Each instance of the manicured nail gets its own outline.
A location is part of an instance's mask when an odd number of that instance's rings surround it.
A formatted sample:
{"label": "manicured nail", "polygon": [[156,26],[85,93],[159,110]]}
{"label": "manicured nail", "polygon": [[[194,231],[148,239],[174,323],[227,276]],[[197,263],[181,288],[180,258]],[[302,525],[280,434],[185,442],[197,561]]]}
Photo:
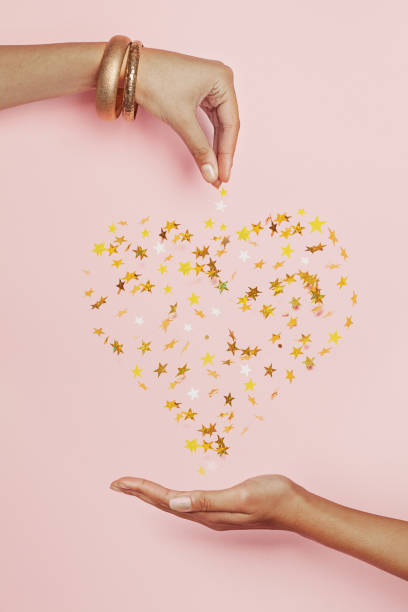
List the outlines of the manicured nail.
{"label": "manicured nail", "polygon": [[181,497],[176,497],[171,499],[169,503],[170,508],[174,510],[181,511],[183,511],[191,509],[191,498],[187,496],[179,496]]}
{"label": "manicured nail", "polygon": [[127,488],[120,482],[112,482],[110,486],[111,489],[118,492],[122,492]]}
{"label": "manicured nail", "polygon": [[216,180],[217,177],[214,169],[212,165],[208,163],[201,165],[201,171],[203,176],[208,182],[212,182]]}

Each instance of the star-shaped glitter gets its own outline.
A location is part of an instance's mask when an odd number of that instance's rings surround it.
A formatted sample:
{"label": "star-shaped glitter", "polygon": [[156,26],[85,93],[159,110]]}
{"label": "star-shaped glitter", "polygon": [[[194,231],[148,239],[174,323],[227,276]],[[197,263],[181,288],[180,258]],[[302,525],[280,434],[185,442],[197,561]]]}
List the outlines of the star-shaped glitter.
{"label": "star-shaped glitter", "polygon": [[93,252],[96,253],[97,256],[102,256],[102,253],[106,250],[105,245],[104,243],[94,243],[94,245]]}
{"label": "star-shaped glitter", "polygon": [[136,365],[134,369],[132,371],[134,377],[140,377],[143,370]]}
{"label": "star-shaped glitter", "polygon": [[185,365],[181,367],[178,367],[178,371],[176,375],[177,377],[182,376],[184,376],[189,370],[190,372],[190,368],[188,368],[187,364],[183,364]]}
{"label": "star-shaped glitter", "polygon": [[160,377],[161,374],[166,373],[167,373],[166,368],[168,364],[161,364],[159,361],[158,367],[153,371],[156,372],[158,377]]}
{"label": "star-shaped glitter", "polygon": [[188,299],[190,303],[190,305],[197,304],[199,303],[200,296],[197,295],[193,292],[191,296]]}
{"label": "star-shaped glitter", "polygon": [[155,246],[154,245],[154,249],[158,255],[164,252],[165,250],[165,245],[163,243],[157,242]]}
{"label": "star-shaped glitter", "polygon": [[246,390],[253,390],[256,384],[252,379],[251,377],[248,382],[244,383],[245,389]]}
{"label": "star-shaped glitter", "polygon": [[191,388],[189,392],[187,393],[189,396],[191,400],[197,399],[199,396],[199,390],[194,388]]}
{"label": "star-shaped glitter", "polygon": [[142,352],[143,356],[146,352],[151,351],[151,346],[150,348],[151,342],[146,342],[142,340],[142,342],[140,346],[137,348]]}
{"label": "star-shaped glitter", "polygon": [[186,440],[185,448],[186,448],[192,452],[194,451],[195,452],[199,446],[197,439],[192,439],[194,440]]}
{"label": "star-shaped glitter", "polygon": [[243,262],[245,263],[250,257],[248,253],[248,251],[240,251],[239,259]]}
{"label": "star-shaped glitter", "polygon": [[245,225],[241,230],[237,232],[238,236],[238,240],[242,240],[246,241],[249,239],[250,233],[250,229],[249,231]]}
{"label": "star-shaped glitter", "polygon": [[319,220],[318,216],[316,216],[314,220],[309,222],[309,223],[311,226],[311,232],[317,231],[321,232],[322,230],[322,226],[327,222]]}
{"label": "star-shaped glitter", "polygon": [[337,345],[339,340],[343,337],[339,336],[337,330],[333,333],[329,333],[329,341],[334,343]]}
{"label": "star-shaped glitter", "polygon": [[109,344],[113,347],[113,352],[119,354],[123,353],[123,344],[118,344],[120,343],[116,340],[114,340],[114,342]]}
{"label": "star-shaped glitter", "polygon": [[178,271],[179,271],[184,275],[182,276],[188,275],[192,268],[191,269],[191,264],[188,260],[187,262],[180,262]]}
{"label": "star-shaped glitter", "polygon": [[224,395],[225,405],[229,405],[232,406],[232,402],[235,398],[232,396],[230,392],[229,391],[228,395]]}
{"label": "star-shaped glitter", "polygon": [[211,354],[207,352],[203,357],[201,357],[203,364],[204,365],[208,364],[212,364],[213,358],[214,360],[215,355],[211,355]]}
{"label": "star-shaped glitter", "polygon": [[249,365],[241,365],[241,373],[245,375],[246,376],[248,376],[251,371],[251,367],[250,369]]}
{"label": "star-shaped glitter", "polygon": [[224,200],[220,200],[220,201],[216,203],[216,207],[217,211],[223,211],[225,210],[227,206],[223,201]]}

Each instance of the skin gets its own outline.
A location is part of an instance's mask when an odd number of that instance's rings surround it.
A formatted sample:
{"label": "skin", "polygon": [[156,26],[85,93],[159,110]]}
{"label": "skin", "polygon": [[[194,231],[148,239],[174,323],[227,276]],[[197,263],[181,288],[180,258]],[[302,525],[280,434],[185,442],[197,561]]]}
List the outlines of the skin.
{"label": "skin", "polygon": [[[112,489],[135,497],[163,511],[200,524],[217,531],[257,529],[283,530],[290,531],[357,558],[408,581],[408,522],[364,512],[347,507],[313,494],[284,476],[267,474],[253,477],[226,489],[181,491],[169,489],[147,479],[123,477],[110,484]],[[179,498],[191,500],[191,508],[175,509],[174,502]]]}
{"label": "skin", "polygon": [[[363,512],[343,506],[313,494],[284,476],[278,475],[260,475],[223,490],[213,491],[175,491],[143,478],[124,477],[110,484],[112,489],[138,498],[159,509],[218,531],[237,529],[272,529],[287,530],[353,556],[408,581],[408,522]],[[205,180],[217,188],[230,177],[240,124],[232,69],[221,62],[157,49],[141,48],[135,100],[149,112],[172,127],[186,144]],[[96,87],[98,70],[106,42],[89,43],[62,43],[39,45],[0,46],[0,110],[44,99],[79,93]],[[215,129],[211,147],[197,120],[197,108],[202,107]],[[176,508],[175,503],[180,497],[191,500],[190,508]],[[202,170],[209,165],[214,168],[214,177]]]}
{"label": "skin", "polygon": [[[240,126],[240,122],[232,69],[220,61],[205,59],[168,51],[143,47],[140,53],[135,99],[138,104],[156,117],[170,125],[185,142],[205,180],[217,188],[229,180]],[[64,43],[33,45],[0,46],[0,110],[35,101],[82,92],[96,87],[98,70],[106,44],[105,42],[89,43]],[[197,107],[202,108],[214,127],[212,147],[197,120]],[[209,172],[209,168],[213,168],[213,176]]]}

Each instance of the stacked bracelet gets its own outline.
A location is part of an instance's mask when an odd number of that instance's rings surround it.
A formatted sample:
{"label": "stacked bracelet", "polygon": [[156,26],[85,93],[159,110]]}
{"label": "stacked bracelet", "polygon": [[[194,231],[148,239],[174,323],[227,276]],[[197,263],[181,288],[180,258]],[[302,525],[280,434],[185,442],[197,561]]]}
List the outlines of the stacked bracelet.
{"label": "stacked bracelet", "polygon": [[131,41],[127,36],[115,35],[110,39],[105,48],[101,63],[99,68],[96,89],[96,112],[100,118],[108,121],[117,119],[121,113],[123,100],[123,89],[119,87],[119,81],[123,62],[128,46]]}
{"label": "stacked bracelet", "polygon": [[[110,39],[106,45],[98,73],[96,88],[96,112],[101,119],[110,121],[118,118],[122,111],[126,120],[135,120],[138,105],[135,100],[136,80],[140,54],[140,49],[144,45],[139,41],[131,41],[127,36],[115,35]],[[124,65],[126,66],[123,87],[121,80]]]}
{"label": "stacked bracelet", "polygon": [[123,104],[123,114],[126,120],[134,120],[136,116],[138,105],[135,99],[137,73],[140,55],[140,47],[144,47],[141,41],[135,41],[130,44],[129,48],[125,78]]}

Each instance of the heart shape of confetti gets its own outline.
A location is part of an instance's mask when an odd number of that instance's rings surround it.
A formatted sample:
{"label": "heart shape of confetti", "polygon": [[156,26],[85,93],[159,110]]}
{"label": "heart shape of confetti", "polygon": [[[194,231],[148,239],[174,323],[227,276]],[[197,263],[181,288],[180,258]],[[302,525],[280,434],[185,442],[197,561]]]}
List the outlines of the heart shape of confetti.
{"label": "heart shape of confetti", "polygon": [[[121,360],[127,375],[134,377],[136,388],[146,395],[153,386],[163,400],[158,408],[172,417],[179,426],[186,427],[185,447],[187,452],[226,459],[232,453],[234,436],[245,434],[251,426],[264,420],[263,413],[285,387],[315,369],[344,338],[353,324],[352,309],[357,304],[357,295],[350,279],[348,253],[326,221],[310,217],[300,208],[294,216],[283,213],[269,214],[261,220],[236,229],[227,212],[230,206],[222,189],[212,217],[188,227],[174,220],[165,220],[157,227],[145,216],[134,229],[123,220],[110,225],[105,240],[93,244],[93,256],[104,265],[92,271],[94,285],[85,289],[92,332],[116,360]],[[83,270],[90,282],[91,270]]]}

